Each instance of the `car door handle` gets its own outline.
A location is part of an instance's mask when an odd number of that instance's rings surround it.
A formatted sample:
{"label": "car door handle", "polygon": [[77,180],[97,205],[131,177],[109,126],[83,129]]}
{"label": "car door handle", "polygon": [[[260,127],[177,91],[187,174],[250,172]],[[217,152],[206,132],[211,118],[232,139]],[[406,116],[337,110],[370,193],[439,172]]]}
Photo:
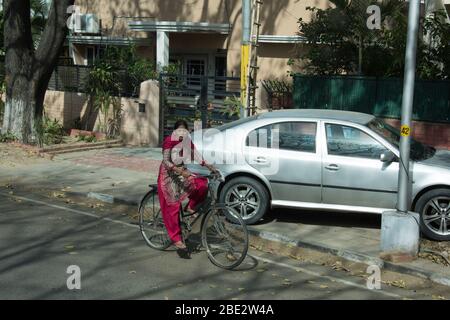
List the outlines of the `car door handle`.
{"label": "car door handle", "polygon": [[255,160],[256,163],[261,163],[259,164],[263,163],[267,163],[267,159],[264,157],[257,157]]}
{"label": "car door handle", "polygon": [[325,167],[327,170],[333,171],[337,171],[339,170],[339,166],[335,164],[331,164]]}

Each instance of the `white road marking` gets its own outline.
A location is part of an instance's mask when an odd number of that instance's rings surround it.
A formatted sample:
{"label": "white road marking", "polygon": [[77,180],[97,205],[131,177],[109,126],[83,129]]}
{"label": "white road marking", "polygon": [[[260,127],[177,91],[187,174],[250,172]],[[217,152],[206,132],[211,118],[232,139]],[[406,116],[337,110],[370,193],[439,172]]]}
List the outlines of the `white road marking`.
{"label": "white road marking", "polygon": [[69,208],[66,207],[53,204],[42,201],[32,199],[25,197],[14,195],[7,194],[0,192],[0,195],[6,197],[13,197],[21,200],[30,202],[46,206],[57,209],[63,210],[74,213],[82,215],[87,216],[101,220],[124,225],[135,228],[139,228],[139,226],[128,223],[122,221],[104,217],[91,213]]}
{"label": "white road marking", "polygon": [[[282,267],[301,272],[315,277],[322,278],[356,288],[366,290],[372,292],[378,293],[389,297],[402,299],[403,297],[399,295],[392,293],[380,290],[372,290],[363,285],[358,284],[347,280],[343,280],[332,276],[323,275],[319,273],[300,267],[293,266],[285,263],[278,262],[265,258],[257,256],[252,255],[252,257],[258,260]],[[13,197],[21,200],[30,202],[74,213],[81,215],[88,216],[94,218],[135,228],[139,228],[139,226],[128,223],[121,221],[109,218],[102,217],[95,214],[65,207],[53,204],[16,195],[7,194],[0,192],[0,196],[9,197]]]}
{"label": "white road marking", "polygon": [[278,262],[265,258],[257,256],[251,256],[258,260],[279,266],[287,268],[307,274],[313,276],[326,279],[332,281],[340,283],[345,285],[354,287],[376,293],[382,294],[390,297],[403,299],[403,297],[399,295],[392,293],[380,290],[372,290],[363,285],[358,284],[347,280],[345,280],[331,276],[323,275],[319,273],[300,267],[293,266],[285,263]]}

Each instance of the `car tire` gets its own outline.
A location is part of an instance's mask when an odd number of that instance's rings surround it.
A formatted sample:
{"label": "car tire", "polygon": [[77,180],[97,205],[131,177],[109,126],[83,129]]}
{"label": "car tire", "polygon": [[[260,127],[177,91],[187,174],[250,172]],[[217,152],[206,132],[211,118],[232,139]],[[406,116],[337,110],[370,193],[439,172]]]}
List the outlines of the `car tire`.
{"label": "car tire", "polygon": [[[447,231],[444,235],[439,228],[444,220],[445,224],[450,222],[450,212],[446,213],[446,215],[442,221],[442,210],[438,215],[431,203],[432,200],[437,200],[440,207],[447,205],[447,211],[450,209],[450,189],[435,189],[427,192],[420,197],[416,204],[415,209],[420,215],[420,225],[422,233],[428,238],[439,241],[450,241],[450,227],[447,227]],[[434,220],[433,219],[434,214],[436,216]]]}
{"label": "car tire", "polygon": [[[225,184],[221,190],[219,197],[219,201],[230,207],[231,212],[240,214],[246,224],[253,224],[258,222],[267,213],[269,206],[269,194],[266,188],[258,180],[248,177],[236,177],[225,183]],[[239,202],[237,195],[242,195],[244,199],[242,200],[240,205]],[[247,192],[250,194],[245,198]],[[256,202],[257,204],[256,208],[254,208]]]}

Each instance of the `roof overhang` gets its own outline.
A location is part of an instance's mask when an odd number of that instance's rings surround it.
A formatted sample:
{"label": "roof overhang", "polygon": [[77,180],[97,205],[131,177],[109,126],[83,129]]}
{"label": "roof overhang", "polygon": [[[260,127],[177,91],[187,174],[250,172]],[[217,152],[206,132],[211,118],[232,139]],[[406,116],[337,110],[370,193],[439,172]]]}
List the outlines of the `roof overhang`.
{"label": "roof overhang", "polygon": [[287,44],[306,43],[307,42],[306,38],[302,36],[296,36],[298,35],[293,36],[285,35],[260,35],[258,38],[258,42],[261,43],[268,43],[283,44]]}
{"label": "roof overhang", "polygon": [[99,45],[103,44],[116,45],[128,45],[133,44],[146,45],[150,45],[150,39],[144,38],[133,38],[115,37],[95,36],[73,35],[68,36],[68,41],[73,44],[82,44]]}
{"label": "roof overhang", "polygon": [[128,25],[131,30],[136,31],[157,32],[155,31],[174,32],[181,32],[204,33],[208,33],[229,34],[231,29],[231,25],[226,23],[222,24],[202,22],[188,22],[166,21],[131,21]]}

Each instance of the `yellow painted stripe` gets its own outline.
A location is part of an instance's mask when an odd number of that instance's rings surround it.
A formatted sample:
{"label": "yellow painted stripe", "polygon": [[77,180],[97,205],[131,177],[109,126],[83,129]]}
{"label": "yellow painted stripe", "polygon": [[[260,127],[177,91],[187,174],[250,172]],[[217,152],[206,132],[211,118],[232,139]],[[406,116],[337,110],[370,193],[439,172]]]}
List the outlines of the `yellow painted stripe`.
{"label": "yellow painted stripe", "polygon": [[244,43],[241,47],[241,102],[245,107],[246,103],[246,90],[248,81],[247,76],[248,78],[248,65],[249,61],[250,45]]}

